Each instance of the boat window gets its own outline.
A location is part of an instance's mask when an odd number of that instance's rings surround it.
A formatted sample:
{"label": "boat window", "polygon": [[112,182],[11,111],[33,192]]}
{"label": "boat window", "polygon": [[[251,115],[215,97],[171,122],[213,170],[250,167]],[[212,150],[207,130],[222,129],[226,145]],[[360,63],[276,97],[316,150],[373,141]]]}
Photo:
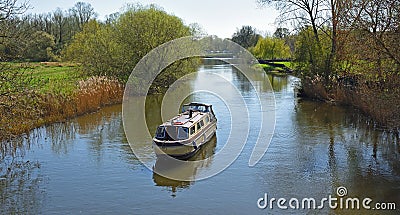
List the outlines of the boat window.
{"label": "boat window", "polygon": [[204,112],[209,112],[209,108],[208,106],[200,105],[185,105],[187,106],[183,106],[182,111],[183,112],[185,112],[189,110]]}
{"label": "boat window", "polygon": [[183,139],[187,139],[188,137],[188,128],[184,127],[178,127],[178,139],[183,140]]}
{"label": "boat window", "polygon": [[157,128],[156,134],[156,138],[159,139],[163,139],[165,136],[165,127],[160,126],[160,127]]}
{"label": "boat window", "polygon": [[198,122],[197,125],[197,130],[200,130],[204,125],[204,121],[202,120]]}
{"label": "boat window", "polygon": [[171,141],[175,141],[176,140],[178,135],[177,134],[178,130],[177,132],[177,127],[173,126],[167,126],[166,129],[166,136],[165,140]]}
{"label": "boat window", "polygon": [[202,119],[199,123],[202,128],[204,125],[204,121]]}
{"label": "boat window", "polygon": [[205,119],[205,124],[208,124],[209,122],[209,116],[206,116]]}
{"label": "boat window", "polygon": [[206,110],[205,106],[197,106],[197,110],[203,112],[207,111]]}
{"label": "boat window", "polygon": [[195,126],[191,126],[193,127],[190,127],[190,135],[193,135],[195,132]]}

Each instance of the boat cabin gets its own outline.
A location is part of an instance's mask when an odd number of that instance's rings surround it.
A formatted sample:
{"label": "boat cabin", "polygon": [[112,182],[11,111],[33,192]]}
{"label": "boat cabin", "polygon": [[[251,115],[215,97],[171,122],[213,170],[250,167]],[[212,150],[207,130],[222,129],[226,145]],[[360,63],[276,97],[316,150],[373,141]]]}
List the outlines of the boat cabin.
{"label": "boat cabin", "polygon": [[180,141],[192,138],[193,137],[202,132],[205,127],[213,121],[216,121],[211,105],[200,103],[196,103],[194,102],[189,104],[183,105],[182,109],[182,113],[159,126],[156,131],[155,138],[162,141]]}

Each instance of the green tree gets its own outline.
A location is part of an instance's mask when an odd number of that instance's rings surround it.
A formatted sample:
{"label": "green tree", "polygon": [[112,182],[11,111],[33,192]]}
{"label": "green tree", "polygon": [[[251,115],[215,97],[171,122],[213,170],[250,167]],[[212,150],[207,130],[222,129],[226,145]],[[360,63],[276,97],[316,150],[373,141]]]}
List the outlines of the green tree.
{"label": "green tree", "polygon": [[139,6],[129,8],[126,12],[122,14],[116,22],[112,25],[115,30],[115,37],[118,43],[123,45],[117,54],[122,60],[125,67],[122,76],[127,77],[130,73],[138,61],[145,56],[148,52],[162,44],[177,38],[191,35],[191,31],[190,27],[184,25],[182,20],[175,16],[169,14],[153,5],[148,6],[148,8]]}
{"label": "green tree", "polygon": [[0,3],[0,61],[5,61],[12,60],[18,58],[24,43],[28,40],[30,33],[28,28],[27,28],[18,16],[24,13],[30,6],[25,2],[21,3],[15,0],[2,0]]}
{"label": "green tree", "polygon": [[[190,27],[186,26],[180,18],[169,14],[153,5],[145,6],[136,6],[130,7],[120,14],[114,14],[112,18],[103,23],[93,20],[88,23],[83,27],[83,31],[77,34],[72,42],[67,48],[64,53],[65,59],[74,61],[82,64],[85,71],[93,75],[105,75],[117,77],[122,81],[126,81],[137,63],[150,51],[162,44],[177,38],[191,35],[193,31]],[[178,76],[191,70],[186,66],[193,65],[190,63],[177,63],[169,67],[160,81],[158,85],[166,86],[176,80]],[[158,87],[156,83],[154,88]],[[153,92],[158,91],[153,89]]]}
{"label": "green tree", "polygon": [[118,46],[115,47],[115,49],[111,46],[116,44],[111,32],[109,30],[110,26],[102,24],[95,20],[91,20],[83,27],[83,31],[77,34],[72,42],[66,49],[63,54],[64,60],[68,60],[76,62],[81,63],[86,71],[87,72],[94,75],[105,75],[109,74],[113,71],[114,63],[116,63],[118,59],[115,53]]}
{"label": "green tree", "polygon": [[285,40],[277,38],[267,37],[265,38],[260,38],[254,48],[250,49],[252,53],[256,57],[260,59],[267,59],[290,58],[291,56],[290,48],[287,44],[286,46]]}
{"label": "green tree", "polygon": [[48,61],[53,60],[54,56],[52,52],[55,46],[54,37],[51,35],[45,32],[41,31],[36,31],[38,32],[33,33],[31,37],[30,41],[27,42],[26,47],[22,56],[24,59],[28,59],[32,61]]}
{"label": "green tree", "polygon": [[302,77],[312,77],[316,75],[323,76],[326,74],[326,60],[331,53],[330,50],[330,37],[322,31],[318,31],[319,42],[317,43],[313,30],[310,26],[300,31],[296,37],[296,47],[294,59],[295,61],[296,70],[301,72]]}

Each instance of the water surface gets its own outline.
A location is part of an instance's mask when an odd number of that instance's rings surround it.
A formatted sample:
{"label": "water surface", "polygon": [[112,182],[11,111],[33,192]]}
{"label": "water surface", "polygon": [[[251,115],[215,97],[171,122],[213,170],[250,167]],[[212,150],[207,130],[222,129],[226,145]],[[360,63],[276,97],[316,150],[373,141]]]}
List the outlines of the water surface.
{"label": "water surface", "polygon": [[[290,76],[264,76],[270,79],[275,92],[276,102],[276,128],[271,145],[261,161],[255,167],[247,167],[257,134],[254,122],[251,126],[249,139],[238,159],[226,170],[209,179],[191,182],[170,180],[154,173],[139,162],[133,153],[125,137],[122,122],[121,105],[107,107],[95,113],[82,116],[65,123],[59,123],[34,130],[30,135],[30,144],[27,139],[16,151],[10,149],[3,153],[0,172],[0,214],[20,213],[27,214],[113,214],[117,213],[130,214],[173,214],[177,213],[192,214],[280,214],[284,212],[296,214],[321,213],[321,210],[296,210],[290,209],[283,211],[276,208],[262,210],[257,207],[257,200],[267,193],[270,197],[291,199],[311,197],[319,199],[336,194],[337,187],[344,186],[348,191],[348,196],[364,198],[368,197],[381,202],[395,202],[400,209],[400,156],[399,137],[374,127],[372,123],[355,109],[308,101],[295,98],[294,87],[298,79]],[[191,95],[187,100],[206,101],[213,104],[218,120],[218,129],[216,135],[195,158],[199,159],[210,156],[220,150],[228,139],[231,127],[231,117],[226,105],[218,97],[205,93]],[[229,65],[212,63],[206,64],[199,68],[198,79],[206,77],[202,73],[213,72],[223,76],[239,89],[240,93],[249,105],[250,111],[259,111],[254,99],[254,91],[248,81]],[[150,132],[154,132],[157,125],[161,123],[160,110],[162,95],[148,97],[146,108],[146,117]],[[149,151],[149,161],[156,167],[162,165],[151,151],[151,143],[144,143]],[[361,213],[353,210],[330,210],[326,207],[323,213],[342,214]],[[196,178],[197,168],[182,171]],[[400,212],[398,208],[396,211],[378,211],[382,213],[395,214]],[[259,120],[251,115],[251,123]],[[190,87],[196,89],[196,79]],[[364,211],[372,214],[377,211]],[[213,165],[212,159],[208,165]]]}

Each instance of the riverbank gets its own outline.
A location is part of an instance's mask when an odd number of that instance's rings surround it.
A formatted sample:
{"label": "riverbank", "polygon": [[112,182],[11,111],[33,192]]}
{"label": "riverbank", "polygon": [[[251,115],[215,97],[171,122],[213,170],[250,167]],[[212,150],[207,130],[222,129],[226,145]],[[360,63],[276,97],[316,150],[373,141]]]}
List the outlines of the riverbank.
{"label": "riverbank", "polygon": [[22,86],[13,92],[10,87],[6,89],[2,89],[3,93],[0,99],[0,141],[5,141],[10,140],[35,128],[57,122],[64,121],[77,116],[96,111],[102,107],[113,104],[121,103],[124,90],[124,86],[118,80],[102,76],[89,76],[78,75],[78,65],[57,63],[35,63],[23,66],[26,71],[28,67],[29,72],[18,78],[24,77],[29,80],[20,84],[29,86]]}
{"label": "riverbank", "polygon": [[281,73],[285,74],[294,72],[293,71],[293,67],[292,62],[288,61],[282,61],[276,62],[272,61],[260,60],[259,61],[260,64],[258,64],[265,72],[272,73],[277,73],[275,74]]}
{"label": "riverbank", "polygon": [[396,74],[390,74],[383,78],[374,79],[361,75],[351,75],[331,78],[328,88],[322,77],[317,76],[313,78],[303,78],[300,92],[300,96],[343,105],[350,105],[360,110],[365,114],[373,119],[377,126],[397,131],[400,127],[400,77]]}
{"label": "riverbank", "polygon": [[[0,142],[10,140],[40,126],[67,120],[77,116],[96,111],[102,107],[108,105],[121,103],[122,101],[125,88],[123,78],[115,74],[111,76],[93,76],[90,74],[100,74],[87,71],[81,64],[71,63],[48,62],[36,63],[6,63],[2,62],[0,68]],[[163,73],[163,75],[157,77],[151,85],[148,94],[163,93],[174,81],[187,74],[196,71],[200,63],[199,58],[194,58],[175,62],[168,67]]]}

